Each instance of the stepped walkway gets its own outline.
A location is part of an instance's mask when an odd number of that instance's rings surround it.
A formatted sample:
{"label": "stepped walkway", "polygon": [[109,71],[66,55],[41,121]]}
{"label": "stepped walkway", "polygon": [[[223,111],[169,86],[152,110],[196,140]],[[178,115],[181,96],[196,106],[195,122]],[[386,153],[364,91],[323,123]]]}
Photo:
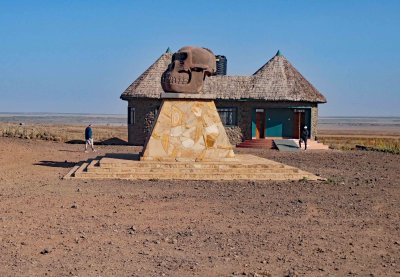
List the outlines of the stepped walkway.
{"label": "stepped walkway", "polygon": [[80,179],[118,179],[141,180],[151,180],[155,179],[164,180],[298,180],[302,179],[313,180],[322,180],[322,178],[308,172],[270,160],[251,155],[242,155],[236,154],[235,161],[213,162],[196,162],[190,161],[170,162],[148,161],[139,161],[137,154],[118,158],[112,157],[100,157],[77,164],[63,179],[79,178]]}

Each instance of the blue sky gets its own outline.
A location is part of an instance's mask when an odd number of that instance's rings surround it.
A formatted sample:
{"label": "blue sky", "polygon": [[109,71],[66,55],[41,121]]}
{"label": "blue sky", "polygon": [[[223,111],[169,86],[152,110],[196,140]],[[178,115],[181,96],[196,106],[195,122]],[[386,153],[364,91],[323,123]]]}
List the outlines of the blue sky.
{"label": "blue sky", "polygon": [[341,1],[255,1],[172,1],[0,1],[0,112],[56,112],[79,113],[106,113],[125,114],[127,103],[119,99],[120,93],[169,47],[175,51],[186,45],[204,46],[228,58],[228,75],[251,75],[280,49],[284,56],[318,89],[327,97],[328,103],[320,106],[320,116],[400,116],[400,1],[345,0]]}

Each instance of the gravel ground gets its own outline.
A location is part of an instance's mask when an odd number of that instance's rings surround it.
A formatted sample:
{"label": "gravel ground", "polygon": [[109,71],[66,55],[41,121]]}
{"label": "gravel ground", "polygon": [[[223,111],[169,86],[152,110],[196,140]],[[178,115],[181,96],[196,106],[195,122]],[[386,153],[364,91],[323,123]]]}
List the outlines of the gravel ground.
{"label": "gravel ground", "polygon": [[51,142],[0,138],[0,276],[248,276],[400,276],[400,156],[375,152],[341,151],[285,153],[269,150],[237,149],[236,153],[249,153],[301,168],[326,178],[326,182],[296,181],[279,182],[273,181],[171,181],[65,180],[61,179],[76,162],[107,153],[137,152],[139,147],[99,146],[97,153],[83,154],[82,146]]}

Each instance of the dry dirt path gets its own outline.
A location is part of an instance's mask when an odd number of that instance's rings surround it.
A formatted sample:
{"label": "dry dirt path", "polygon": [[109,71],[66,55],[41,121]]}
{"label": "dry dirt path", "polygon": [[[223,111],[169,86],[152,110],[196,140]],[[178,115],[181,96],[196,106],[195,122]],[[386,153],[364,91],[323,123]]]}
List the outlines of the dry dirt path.
{"label": "dry dirt path", "polygon": [[274,151],[240,150],[236,152],[254,154],[299,167],[327,178],[328,182],[249,182],[125,181],[60,180],[75,162],[99,155],[139,151],[136,147],[100,146],[97,153],[83,154],[81,145],[0,138],[0,276],[228,276],[261,274],[276,276],[400,276],[400,156],[373,152],[317,152],[281,153]]}

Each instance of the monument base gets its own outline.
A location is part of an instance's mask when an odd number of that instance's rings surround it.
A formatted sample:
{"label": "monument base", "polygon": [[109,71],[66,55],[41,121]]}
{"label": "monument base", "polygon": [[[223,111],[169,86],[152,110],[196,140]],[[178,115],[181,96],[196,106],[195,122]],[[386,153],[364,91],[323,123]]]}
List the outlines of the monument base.
{"label": "monument base", "polygon": [[324,179],[311,173],[270,160],[251,155],[236,155],[237,161],[227,162],[194,162],[141,161],[137,160],[137,155],[131,154],[131,157],[126,156],[122,158],[103,157],[99,159],[91,160],[76,165],[63,179],[75,178],[82,179],[117,179],[140,180],[212,180],[216,181],[223,180],[272,180],[276,181],[291,180],[324,180]]}
{"label": "monument base", "polygon": [[141,160],[148,161],[191,161],[195,162],[208,161],[233,161],[235,157],[232,146],[229,141],[213,100],[207,99],[164,99],[154,127],[150,136],[145,145]]}

